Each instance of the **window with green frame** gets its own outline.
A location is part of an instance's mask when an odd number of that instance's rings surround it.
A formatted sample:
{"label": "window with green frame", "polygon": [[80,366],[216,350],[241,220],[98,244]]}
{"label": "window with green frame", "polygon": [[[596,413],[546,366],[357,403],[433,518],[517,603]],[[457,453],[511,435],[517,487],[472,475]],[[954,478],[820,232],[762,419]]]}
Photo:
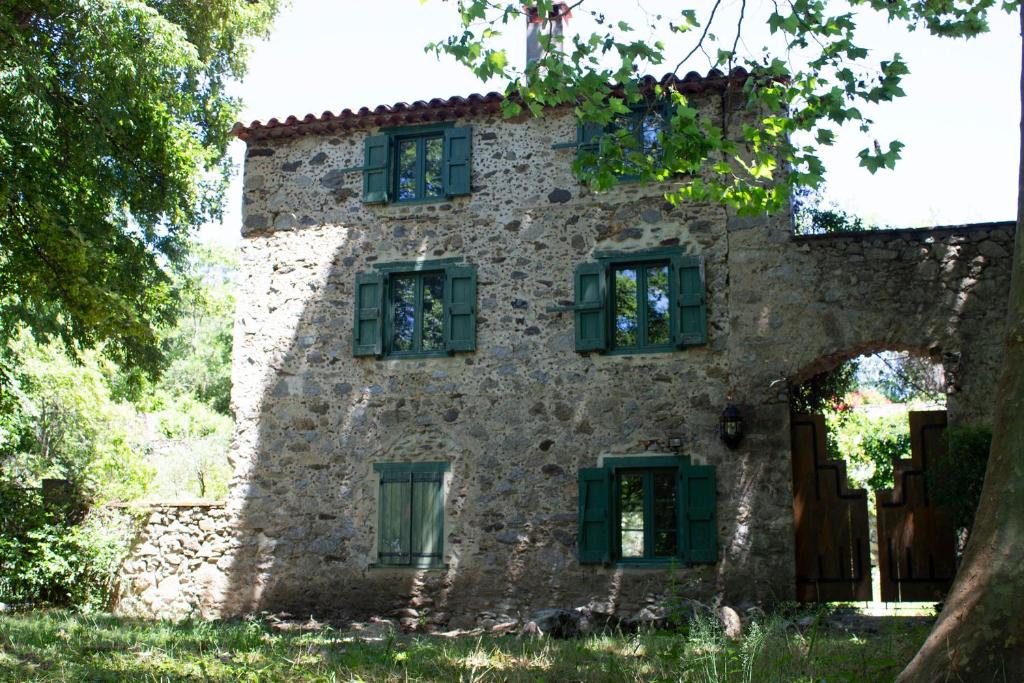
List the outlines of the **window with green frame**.
{"label": "window with green frame", "polygon": [[678,250],[657,250],[646,252],[599,255],[599,261],[577,265],[575,276],[575,302],[574,306],[576,350],[582,352],[632,353],[666,351],[706,343],[706,303],[703,259],[698,256],[686,255]]}
{"label": "window with green frame", "polygon": [[444,475],[449,469],[448,463],[431,462],[427,463],[375,463],[374,470],[379,475],[377,564],[381,566],[435,567],[443,566],[444,510]]}
{"label": "window with green frame", "polygon": [[454,127],[449,124],[384,129],[364,139],[363,202],[368,203],[407,202],[429,202],[470,193],[472,132],[470,127]]}
{"label": "window with green frame", "polygon": [[[657,100],[633,105],[629,112],[615,116],[607,126],[595,124],[582,124],[577,127],[576,142],[556,145],[556,148],[572,147],[576,149],[578,162],[585,168],[594,166],[598,157],[606,158],[609,162],[620,164],[622,171],[616,175],[623,180],[637,179],[641,162],[649,158],[658,159],[662,154],[662,136],[667,129],[671,118],[671,106],[667,102]],[[610,144],[613,139],[617,144]]]}
{"label": "window with green frame", "polygon": [[445,260],[423,262],[379,264],[374,271],[360,273],[356,276],[353,333],[353,352],[354,356],[423,357],[446,355],[459,351],[475,351],[476,299],[476,273],[474,267]]}
{"label": "window with green frame", "polygon": [[578,543],[580,562],[586,564],[642,564],[679,562],[686,563],[712,563],[717,561],[717,531],[715,518],[716,496],[714,466],[693,465],[687,456],[644,456],[606,459],[603,467],[581,469],[579,476],[579,520]]}

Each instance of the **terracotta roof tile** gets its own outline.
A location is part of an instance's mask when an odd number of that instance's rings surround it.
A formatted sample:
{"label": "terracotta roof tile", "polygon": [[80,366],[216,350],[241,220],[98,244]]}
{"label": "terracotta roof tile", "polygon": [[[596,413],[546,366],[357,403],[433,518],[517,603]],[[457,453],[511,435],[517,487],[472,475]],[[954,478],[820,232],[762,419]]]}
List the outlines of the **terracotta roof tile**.
{"label": "terracotta roof tile", "polygon": [[[474,94],[464,97],[434,98],[428,101],[419,100],[412,103],[400,102],[390,105],[380,105],[374,108],[362,107],[355,111],[347,107],[336,114],[328,110],[318,116],[310,112],[300,119],[293,115],[282,121],[274,117],[265,122],[255,120],[248,124],[236,123],[229,133],[243,140],[287,137],[383,126],[424,123],[469,115],[499,112],[504,96],[496,91],[483,94]],[[641,81],[644,87],[653,88],[657,83],[665,87],[672,87],[686,94],[723,89],[730,84],[744,81],[749,73],[741,67],[736,67],[727,78],[720,70],[712,69],[705,76],[692,71],[680,79],[672,72],[659,79],[646,75]]]}

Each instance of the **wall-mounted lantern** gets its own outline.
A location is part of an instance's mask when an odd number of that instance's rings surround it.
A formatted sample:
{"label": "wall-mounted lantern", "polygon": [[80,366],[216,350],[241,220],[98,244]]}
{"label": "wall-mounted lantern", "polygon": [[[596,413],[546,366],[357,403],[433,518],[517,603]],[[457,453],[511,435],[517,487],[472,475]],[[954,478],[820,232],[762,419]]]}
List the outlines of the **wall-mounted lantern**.
{"label": "wall-mounted lantern", "polygon": [[736,448],[742,439],[744,434],[744,422],[738,408],[734,404],[728,403],[720,417],[719,423],[721,440],[731,449]]}

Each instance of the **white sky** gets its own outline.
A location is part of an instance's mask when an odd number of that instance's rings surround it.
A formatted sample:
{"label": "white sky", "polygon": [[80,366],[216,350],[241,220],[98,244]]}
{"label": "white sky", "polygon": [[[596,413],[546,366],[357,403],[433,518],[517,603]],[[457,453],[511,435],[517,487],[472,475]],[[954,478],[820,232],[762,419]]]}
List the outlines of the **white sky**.
{"label": "white sky", "polygon": [[[912,71],[903,81],[907,96],[866,113],[877,120],[870,139],[854,131],[842,134],[838,145],[822,154],[828,169],[828,198],[872,222],[901,226],[920,226],[1014,219],[1017,188],[1020,52],[1017,17],[993,13],[992,32],[972,41],[933,38],[922,31],[910,33],[886,22],[866,8],[859,19],[860,43],[884,59],[899,51]],[[465,68],[446,58],[439,62],[422,47],[458,30],[454,2],[409,0],[294,0],[277,18],[271,39],[254,47],[248,75],[232,92],[244,100],[243,121],[306,114],[503,89],[501,82],[483,84]],[[667,0],[587,0],[569,23],[566,34],[588,34],[597,27],[587,10],[596,10],[639,27],[645,26],[643,14],[672,16],[688,6],[703,18],[712,3],[702,0],[684,3]],[[200,239],[226,244],[238,243],[240,222],[242,142],[231,145],[236,168],[223,224],[204,226]],[[872,175],[858,167],[856,153],[876,138],[884,144],[894,137],[907,144],[896,170]],[[750,55],[766,42],[763,0],[748,0],[743,44]],[[694,45],[695,33],[668,39],[667,64],[649,69],[660,77]],[[517,23],[507,26],[503,39],[512,64],[524,63],[525,28]],[[739,0],[725,0],[712,30],[724,38],[735,26]],[[708,59],[698,53],[683,70],[707,71]]]}

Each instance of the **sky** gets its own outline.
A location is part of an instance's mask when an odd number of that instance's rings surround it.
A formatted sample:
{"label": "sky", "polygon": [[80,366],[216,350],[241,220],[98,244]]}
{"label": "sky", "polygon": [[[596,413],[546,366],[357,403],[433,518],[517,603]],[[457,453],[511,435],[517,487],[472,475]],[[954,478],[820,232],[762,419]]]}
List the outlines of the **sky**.
{"label": "sky", "polygon": [[[860,43],[883,59],[899,51],[912,72],[903,81],[907,96],[864,112],[876,121],[869,138],[852,129],[842,131],[838,145],[821,153],[828,172],[825,199],[875,224],[914,227],[1014,219],[1017,194],[1020,51],[1017,17],[993,13],[992,32],[971,41],[934,38],[923,31],[910,32],[866,9],[858,13]],[[293,0],[277,17],[271,37],[254,45],[246,78],[232,87],[231,93],[243,100],[242,122],[313,113],[504,89],[501,82],[481,83],[470,71],[446,57],[439,60],[423,51],[428,42],[441,40],[459,29],[454,2],[439,0]],[[671,66],[694,45],[694,33],[668,37],[649,28],[649,16],[677,16],[682,8],[696,8],[698,16],[706,16],[712,2],[657,0],[586,0],[569,22],[566,34],[588,34],[598,27],[588,9],[628,22],[642,39],[664,39]],[[204,226],[199,239],[227,245],[238,244],[241,219],[241,168],[245,144],[235,140],[230,149],[236,170],[228,195],[223,223]],[[906,145],[895,171],[882,171],[873,176],[858,166],[857,152],[877,138],[883,145],[894,137]],[[751,57],[776,47],[760,19],[768,3],[748,0],[740,52]],[[498,40],[515,65],[525,61],[525,27],[511,23]],[[712,31],[735,32],[740,0],[723,0]],[[708,71],[708,58],[698,52],[680,71]],[[654,66],[649,71],[659,77],[670,67]]]}

